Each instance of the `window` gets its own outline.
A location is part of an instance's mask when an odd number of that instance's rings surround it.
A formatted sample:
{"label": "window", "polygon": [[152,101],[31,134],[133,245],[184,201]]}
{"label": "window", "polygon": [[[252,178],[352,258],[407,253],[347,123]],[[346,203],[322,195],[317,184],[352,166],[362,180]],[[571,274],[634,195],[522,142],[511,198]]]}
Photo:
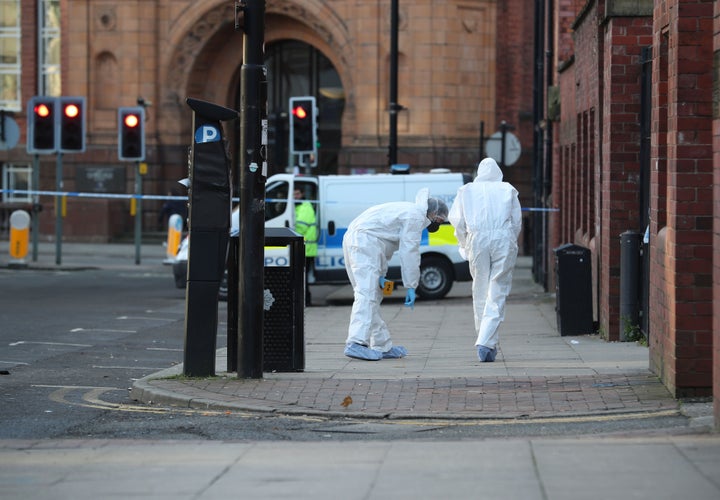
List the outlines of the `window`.
{"label": "window", "polygon": [[40,87],[38,91],[39,95],[61,96],[61,82],[60,65],[61,61],[60,34],[60,0],[39,0],[39,19],[40,45],[38,57],[40,76]]}
{"label": "window", "polygon": [[20,0],[0,0],[0,108],[13,111],[21,111],[20,84],[21,64],[20,53]]}
{"label": "window", "polygon": [[266,187],[265,221],[269,220],[283,215],[286,211],[289,188],[289,183],[282,181]]}
{"label": "window", "polygon": [[[3,190],[32,190],[32,168],[28,165],[4,164],[2,171],[2,186]],[[23,194],[7,193],[3,195],[2,201],[7,202],[31,202],[33,197],[29,194]]]}

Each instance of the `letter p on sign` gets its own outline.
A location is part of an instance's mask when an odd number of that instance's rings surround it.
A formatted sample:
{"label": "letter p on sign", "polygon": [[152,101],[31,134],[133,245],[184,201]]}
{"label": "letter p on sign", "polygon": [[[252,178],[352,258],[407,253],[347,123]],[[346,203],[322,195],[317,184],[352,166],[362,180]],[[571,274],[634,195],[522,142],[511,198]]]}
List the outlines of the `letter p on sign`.
{"label": "letter p on sign", "polygon": [[220,131],[215,127],[207,125],[204,125],[197,129],[195,136],[195,141],[200,144],[203,143],[216,142],[220,140],[221,136]]}

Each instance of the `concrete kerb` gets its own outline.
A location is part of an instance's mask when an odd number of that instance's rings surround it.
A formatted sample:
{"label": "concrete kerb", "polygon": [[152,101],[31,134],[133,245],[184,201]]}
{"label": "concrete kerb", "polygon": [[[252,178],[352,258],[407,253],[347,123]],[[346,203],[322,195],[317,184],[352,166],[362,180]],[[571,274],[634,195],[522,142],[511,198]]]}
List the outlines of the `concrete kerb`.
{"label": "concrete kerb", "polygon": [[[376,412],[317,410],[310,408],[293,408],[291,404],[277,403],[273,405],[251,403],[237,398],[233,401],[226,401],[205,397],[198,397],[154,386],[149,381],[161,378],[157,374],[140,380],[133,384],[130,397],[137,401],[152,405],[198,410],[222,412],[226,411],[265,414],[293,417],[311,416],[332,419],[338,418],[345,419],[401,421],[476,421],[505,423],[510,422],[568,422],[598,418],[609,420],[614,418],[627,420],[632,419],[679,416],[686,414],[676,405],[672,408],[650,409],[645,410],[607,409],[600,412],[564,412],[560,414],[533,415],[526,412],[486,413],[433,413],[398,411]],[[229,378],[232,374],[224,374],[219,376]],[[708,424],[704,421],[699,426]]]}
{"label": "concrete kerb", "polygon": [[[600,411],[578,411],[566,410],[561,412],[535,411],[510,411],[496,412],[488,411],[428,412],[393,409],[384,411],[376,408],[369,411],[318,409],[306,406],[299,406],[297,402],[259,400],[238,395],[243,385],[260,387],[266,384],[271,385],[281,379],[244,380],[236,378],[234,373],[218,372],[218,376],[202,379],[177,377],[182,371],[182,364],[170,368],[136,381],[132,389],[131,398],[150,404],[206,411],[225,411],[259,413],[288,416],[312,416],[331,419],[336,418],[370,420],[457,421],[509,422],[558,421],[569,422],[575,420],[601,417],[605,419],[621,418],[626,419],[678,416],[681,412],[676,401],[669,397],[650,402],[655,406],[647,408],[604,408]],[[329,379],[306,378],[304,388],[321,392],[323,384]],[[219,349],[218,354],[218,366],[224,367],[225,349]],[[388,382],[388,380],[361,380],[359,385]],[[272,397],[271,390],[257,390],[260,396]],[[648,376],[640,374],[640,384]],[[441,385],[445,379],[436,379]],[[613,385],[600,383],[600,387]],[[294,374],[297,379],[304,374]],[[456,379],[447,379],[450,384]]]}

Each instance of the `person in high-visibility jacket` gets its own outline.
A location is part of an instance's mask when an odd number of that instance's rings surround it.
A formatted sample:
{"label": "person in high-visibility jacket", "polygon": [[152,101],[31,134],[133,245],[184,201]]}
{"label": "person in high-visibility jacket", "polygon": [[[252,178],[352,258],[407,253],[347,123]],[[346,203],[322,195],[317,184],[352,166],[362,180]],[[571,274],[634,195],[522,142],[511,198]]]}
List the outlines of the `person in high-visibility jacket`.
{"label": "person in high-visibility jacket", "polygon": [[295,211],[295,231],[304,237],[306,265],[305,296],[306,307],[312,305],[311,300],[311,295],[309,287],[310,278],[314,271],[314,262],[317,255],[318,228],[315,211],[311,202],[304,200],[304,195],[302,191],[296,188],[294,191],[294,199],[296,200]]}

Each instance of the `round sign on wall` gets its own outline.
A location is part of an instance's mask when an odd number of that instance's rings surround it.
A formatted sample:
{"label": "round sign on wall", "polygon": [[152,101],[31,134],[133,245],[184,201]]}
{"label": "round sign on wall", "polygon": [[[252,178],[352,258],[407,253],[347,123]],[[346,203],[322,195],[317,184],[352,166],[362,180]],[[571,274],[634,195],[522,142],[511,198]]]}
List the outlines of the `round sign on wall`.
{"label": "round sign on wall", "polygon": [[19,128],[16,121],[11,117],[3,114],[2,118],[4,123],[2,125],[4,128],[4,137],[0,137],[0,150],[8,150],[14,148],[17,144],[19,140],[20,134]]}
{"label": "round sign on wall", "polygon": [[[517,162],[522,152],[520,141],[515,135],[510,132],[505,132],[505,151],[504,166],[510,166]],[[498,131],[488,138],[485,144],[486,155],[494,159],[500,165],[502,158],[502,132]]]}

